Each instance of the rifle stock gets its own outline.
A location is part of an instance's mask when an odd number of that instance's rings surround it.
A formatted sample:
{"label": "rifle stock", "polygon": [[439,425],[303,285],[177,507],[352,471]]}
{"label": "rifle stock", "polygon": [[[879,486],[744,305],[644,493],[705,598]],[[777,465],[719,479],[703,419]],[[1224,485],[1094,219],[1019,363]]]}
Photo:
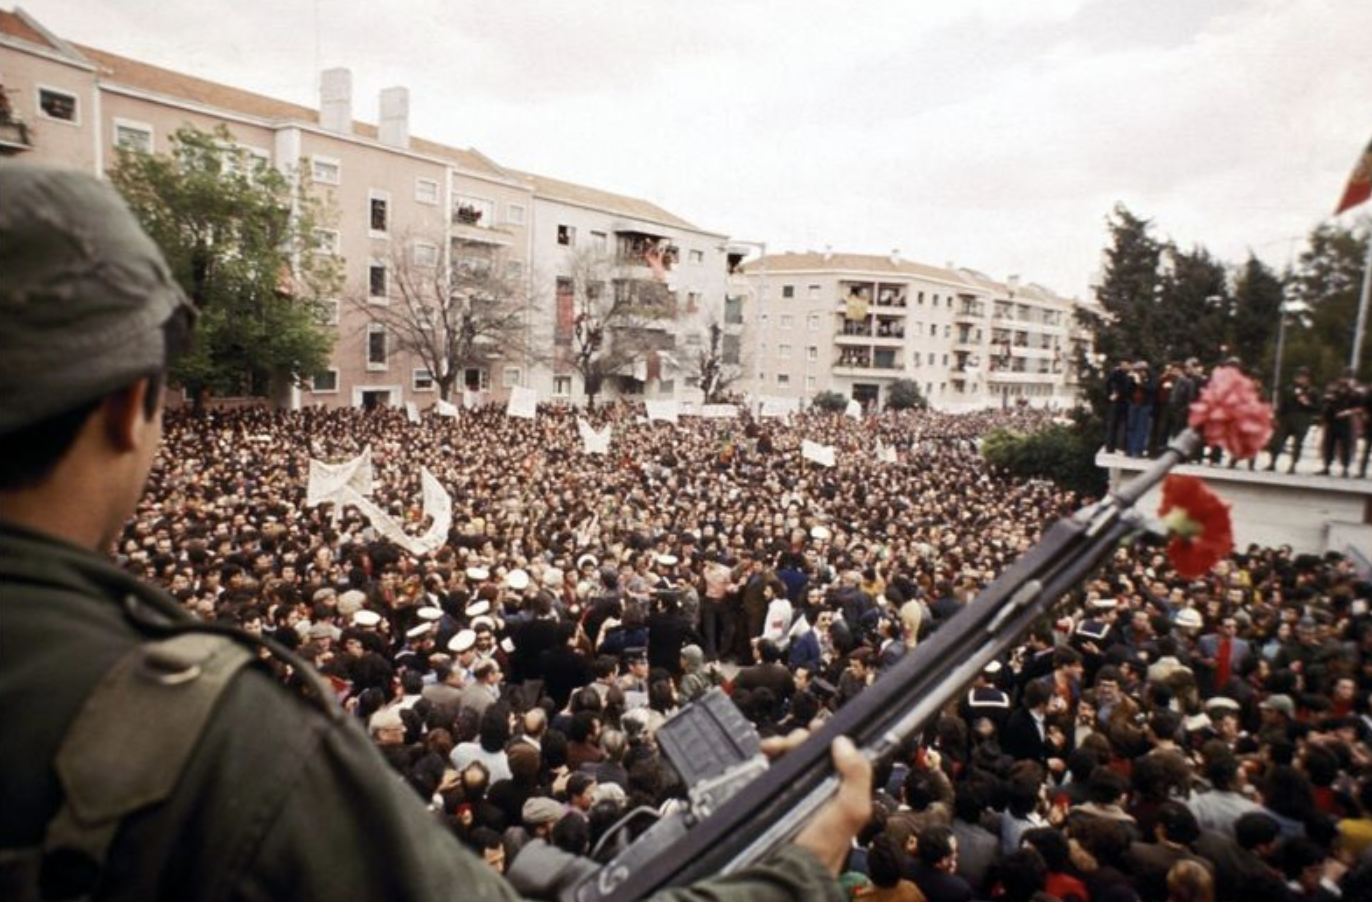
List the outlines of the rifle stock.
{"label": "rifle stock", "polygon": [[703,818],[687,815],[684,823],[669,827],[639,850],[637,842],[562,896],[577,902],[632,902],[666,887],[685,885],[710,876],[731,873],[759,860],[795,836],[817,809],[830,799],[837,787],[828,750],[833,739],[846,734],[874,764],[893,754],[902,743],[935,717],[974,676],[1022,635],[1039,616],[1084,579],[1128,535],[1141,527],[1143,520],[1132,505],[1176,465],[1199,450],[1200,436],[1186,429],[1153,465],[1107,498],[1055,523],[1037,544],[990,586],[873,684],[829,718],[819,730]]}

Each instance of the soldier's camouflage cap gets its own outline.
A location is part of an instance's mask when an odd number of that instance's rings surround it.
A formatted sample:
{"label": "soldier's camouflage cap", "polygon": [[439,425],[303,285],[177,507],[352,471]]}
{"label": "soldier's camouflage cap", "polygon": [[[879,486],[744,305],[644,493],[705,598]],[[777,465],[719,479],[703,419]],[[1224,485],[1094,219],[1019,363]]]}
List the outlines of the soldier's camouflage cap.
{"label": "soldier's camouflage cap", "polygon": [[193,315],[194,308],[174,279],[164,257],[111,186],[80,172],[30,164],[0,162],[0,434],[10,433],[72,409],[142,378],[162,371],[166,361],[163,326],[179,309]]}

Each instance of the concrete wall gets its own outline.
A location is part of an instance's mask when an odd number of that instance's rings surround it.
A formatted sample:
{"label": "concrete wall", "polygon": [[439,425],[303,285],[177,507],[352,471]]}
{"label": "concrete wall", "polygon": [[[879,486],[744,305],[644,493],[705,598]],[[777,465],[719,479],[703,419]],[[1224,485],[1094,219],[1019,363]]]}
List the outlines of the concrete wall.
{"label": "concrete wall", "polygon": [[[1372,480],[1349,479],[1300,473],[1294,475],[1215,466],[1182,465],[1173,472],[1198,477],[1230,504],[1236,547],[1242,549],[1250,544],[1272,547],[1290,545],[1296,552],[1320,554],[1331,550],[1346,554],[1351,546],[1372,557]],[[1109,470],[1112,488],[1144,468],[1150,462],[1102,453],[1096,457],[1097,465]],[[1139,507],[1148,515],[1155,515],[1162,498],[1160,486],[1146,494]]]}

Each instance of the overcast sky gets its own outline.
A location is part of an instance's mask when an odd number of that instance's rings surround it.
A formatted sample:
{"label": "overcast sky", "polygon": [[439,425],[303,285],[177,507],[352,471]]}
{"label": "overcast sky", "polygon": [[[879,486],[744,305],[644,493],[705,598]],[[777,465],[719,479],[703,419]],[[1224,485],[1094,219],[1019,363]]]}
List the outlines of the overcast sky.
{"label": "overcast sky", "polygon": [[1357,155],[1372,136],[1372,4],[1363,0],[958,0],[608,2],[279,0],[24,0],[21,6],[61,36],[160,65],[317,108],[317,71],[338,65],[353,70],[355,116],[375,122],[379,89],[396,84],[410,87],[412,134],[482,151],[502,164],[651,200],[706,229],[766,242],[770,251],[818,249],[884,254],[898,247],[908,260],[973,267],[999,278],[1013,273],[1072,295],[1084,293],[1099,264],[1108,210],[1119,200],[1181,244],[1201,243],[1233,264],[1252,251],[1279,269],[1299,247],[1298,240],[1333,209]]}

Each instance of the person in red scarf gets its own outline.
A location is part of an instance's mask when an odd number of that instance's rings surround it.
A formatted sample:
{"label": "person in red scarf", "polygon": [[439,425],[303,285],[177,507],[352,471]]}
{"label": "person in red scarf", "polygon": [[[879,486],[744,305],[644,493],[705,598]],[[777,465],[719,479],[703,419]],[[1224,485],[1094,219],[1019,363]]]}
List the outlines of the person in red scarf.
{"label": "person in red scarf", "polygon": [[1206,695],[1223,695],[1232,677],[1240,672],[1251,653],[1251,647],[1245,639],[1238,637],[1238,625],[1234,616],[1228,615],[1223,618],[1216,632],[1202,635],[1197,642],[1197,661],[1211,677],[1211,686]]}

